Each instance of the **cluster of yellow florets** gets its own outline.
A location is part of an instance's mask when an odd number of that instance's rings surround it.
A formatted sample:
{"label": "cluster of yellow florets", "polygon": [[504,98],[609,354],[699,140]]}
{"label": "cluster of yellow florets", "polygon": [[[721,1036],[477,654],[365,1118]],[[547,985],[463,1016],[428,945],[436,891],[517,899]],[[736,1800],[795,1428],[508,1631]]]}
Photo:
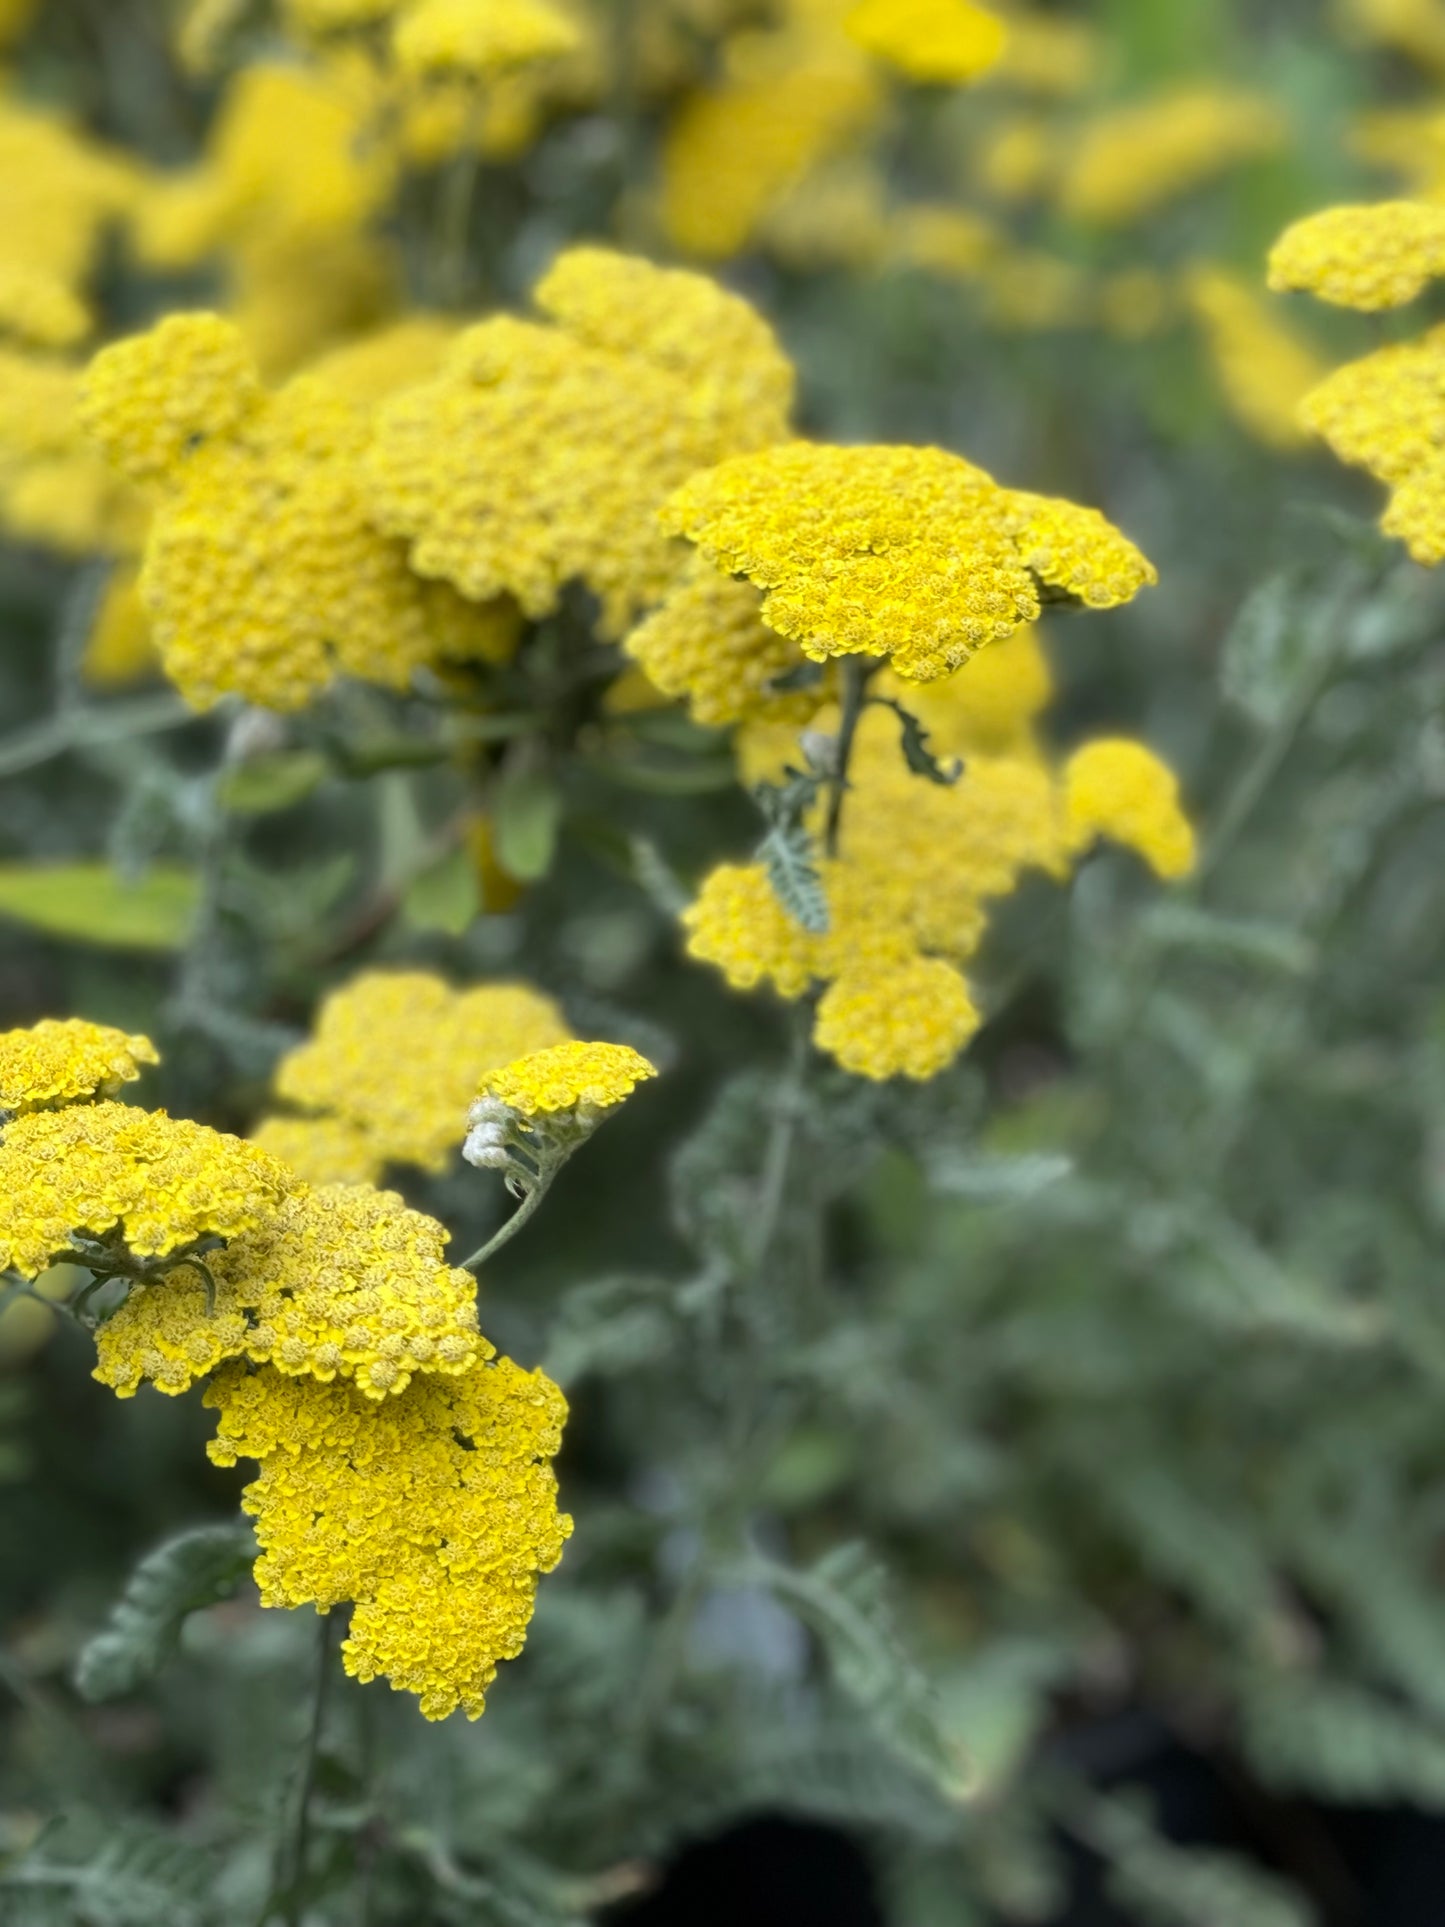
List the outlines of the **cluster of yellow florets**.
{"label": "cluster of yellow florets", "polygon": [[949,673],[985,644],[1003,639],[1040,614],[1040,583],[1099,609],[1126,602],[1157,574],[1137,549],[1094,510],[1006,489],[961,457],[933,448],[839,448],[792,441],[696,475],[673,495],[665,508],[665,522],[687,536],[725,576],[745,576],[762,591],[761,620],[817,661],[850,653],[889,658],[900,673],[922,681]]}
{"label": "cluster of yellow florets", "polygon": [[377,1404],[346,1385],[284,1380],[274,1369],[223,1368],[206,1395],[221,1417],[209,1454],[220,1465],[255,1458],[262,1470],[243,1495],[262,1549],[256,1572],[264,1605],[276,1606],[356,1604],[342,1654],[348,1672],[364,1681],[386,1675],[395,1689],[416,1693],[425,1717],[439,1720],[460,1707],[471,1719],[479,1716],[498,1661],[521,1651],[539,1576],[557,1565],[572,1522],[558,1512],[551,1460],[559,1446],[567,1406],[554,1384],[484,1350],[480,1360],[459,1377],[419,1379],[403,1396]]}
{"label": "cluster of yellow florets", "polygon": [[1090,122],[1069,155],[1060,190],[1060,206],[1077,218],[1102,224],[1124,224],[1220,173],[1237,161],[1276,151],[1286,140],[1287,124],[1277,104],[1257,94],[1200,85],[1106,111]]}
{"label": "cluster of yellow florets", "polygon": [[1335,305],[1370,312],[1398,307],[1414,299],[1432,279],[1445,272],[1445,204],[1401,200],[1376,204],[1330,208],[1296,223],[1278,240],[1270,256],[1269,285],[1277,291],[1306,290]]}
{"label": "cluster of yellow florets", "polygon": [[698,556],[666,599],[625,639],[625,652],[640,664],[653,686],[667,696],[685,699],[696,721],[707,726],[727,725],[761,713],[805,719],[817,704],[808,693],[778,693],[772,684],[798,664],[798,653],[786,638],[764,626],[757,590],[748,582],[720,574]]}
{"label": "cluster of yellow florets", "polygon": [[974,79],[996,65],[1005,48],[1006,28],[998,16],[968,0],[859,0],[845,18],[845,30],[858,45],[894,66],[910,79],[919,83],[960,84]]}
{"label": "cluster of yellow florets", "polygon": [[139,1078],[143,1066],[157,1064],[158,1055],[149,1038],[78,1019],[40,1021],[36,1026],[0,1033],[0,1116],[54,1108],[95,1096],[113,1097],[124,1084]]}
{"label": "cluster of yellow florets", "polygon": [[6,98],[0,101],[0,330],[46,347],[68,347],[91,332],[92,321],[84,286],[103,231],[133,207],[141,171],[77,134],[62,119]]}
{"label": "cluster of yellow florets", "polygon": [[299,379],[267,398],[238,331],[218,315],[173,315],[149,335],[103,350],[87,377],[83,414],[93,434],[127,473],[162,490],[147,544],[140,588],[168,674],[198,708],[232,692],[278,710],[300,707],[343,671],[389,687],[404,688],[418,668],[433,660],[494,654],[497,636],[491,613],[413,575],[399,551],[367,519],[361,476],[370,420],[336,376]]}
{"label": "cluster of yellow florets", "polygon": [[[1046,666],[1031,633],[993,646],[948,679],[920,686],[886,674],[873,686],[876,694],[901,703],[925,725],[935,757],[965,765],[953,784],[935,783],[909,769],[899,750],[897,716],[881,705],[866,709],[855,739],[836,855],[818,864],[828,927],[807,930],[784,909],[762,864],[718,866],[684,915],[690,954],[717,965],[738,989],[769,983],[787,999],[823,986],[814,1026],[815,1042],[856,1075],[931,1077],[957,1056],[981,1021],[962,972],[986,930],[989,904],[1009,894],[1029,868],[1060,878],[1099,835],[1130,846],[1164,878],[1180,877],[1193,865],[1194,843],[1172,772],[1142,745],[1121,738],[1090,743],[1057,768],[1042,752],[1032,725],[1050,690]],[[738,744],[745,779],[774,780],[793,749],[793,729],[766,722],[744,726]],[[827,737],[837,726],[837,711],[828,707],[815,716],[813,730]],[[812,827],[822,832],[822,805]]]}
{"label": "cluster of yellow florets", "polygon": [[[462,1707],[475,1718],[499,1660],[521,1650],[539,1573],[556,1565],[571,1522],[558,1512],[550,1461],[559,1444],[566,1403],[548,1379],[500,1359],[477,1331],[474,1279],[445,1261],[446,1230],[393,1195],[364,1185],[312,1188],[264,1150],[196,1124],[93,1097],[156,1059],[148,1040],[73,1020],[0,1036],[0,1090],[14,1114],[0,1121],[0,1268],[31,1279],[78,1243],[99,1279],[124,1280],[128,1292],[98,1328],[96,1377],[127,1398],[145,1381],[172,1395],[218,1371],[206,1400],[222,1413],[211,1456],[224,1466],[254,1456],[262,1472],[245,1494],[263,1551],[255,1571],[265,1605],[356,1603],[344,1656],[349,1672],[417,1693],[429,1719]],[[628,1067],[589,1058],[577,1065],[580,1082],[607,1102]],[[454,1106],[450,1126],[460,1136],[462,1105]]]}
{"label": "cluster of yellow florets", "polygon": [[529,1053],[567,1042],[570,1032],[554,1002],[524,984],[487,984],[458,992],[430,972],[377,972],[361,973],[323,1002],[313,1038],[282,1059],[274,1086],[279,1097],[311,1115],[269,1120],[256,1139],[290,1160],[315,1180],[347,1182],[375,1178],[386,1164],[409,1164],[440,1173],[457,1155],[464,1117],[481,1079]]}
{"label": "cluster of yellow florets", "polygon": [[[1305,427],[1321,436],[1342,460],[1361,466],[1389,485],[1391,494],[1381,523],[1386,533],[1401,538],[1416,561],[1431,566],[1445,560],[1445,329],[1434,327],[1415,340],[1384,347],[1333,372],[1305,395],[1298,413]],[[1420,293],[1428,281],[1445,272],[1445,205],[1398,200],[1373,206],[1332,208],[1294,225],[1278,241],[1269,261],[1271,287],[1306,289],[1331,302],[1370,311],[1398,306]]]}
{"label": "cluster of yellow florets", "polygon": [[619,1105],[642,1081],[657,1075],[655,1065],[631,1047],[605,1043],[565,1042],[520,1058],[485,1078],[481,1092],[526,1119],[579,1111],[601,1112]]}
{"label": "cluster of yellow florets", "polygon": [[368,462],[371,507],[380,528],[409,542],[412,565],[423,576],[443,577],[472,598],[509,593],[534,617],[552,611],[568,581],[581,581],[600,597],[604,633],[617,634],[671,584],[678,563],[654,517],[670,491],[695,471],[735,450],[759,447],[785,434],[793,374],[766,326],[745,303],[700,277],[661,269],[598,248],[564,253],[535,291],[553,326],[504,317],[481,323],[459,337],[437,382],[404,393],[381,410]]}
{"label": "cluster of yellow florets", "polygon": [[444,1263],[445,1230],[436,1221],[408,1208],[397,1194],[359,1186],[295,1187],[266,1219],[209,1260],[210,1284],[188,1274],[137,1287],[97,1332],[98,1378],[126,1397],[147,1379],[165,1393],[179,1393],[226,1359],[243,1357],[291,1376],[350,1379],[369,1397],[401,1393],[417,1371],[466,1371],[478,1355],[474,1282],[468,1273]]}
{"label": "cluster of yellow florets", "polygon": [[136,1257],[164,1257],[209,1236],[230,1237],[259,1226],[289,1188],[289,1174],[274,1159],[251,1144],[195,1123],[109,1101],[25,1113],[6,1125],[0,1137],[0,1196],[5,1202],[0,1227],[0,1265],[33,1279],[71,1246],[76,1232],[100,1239],[114,1233]]}
{"label": "cluster of yellow florets", "polygon": [[419,77],[443,73],[458,73],[480,79],[508,72],[515,67],[575,52],[581,43],[577,28],[566,16],[542,0],[414,0],[398,19],[393,38],[394,57],[401,74]]}

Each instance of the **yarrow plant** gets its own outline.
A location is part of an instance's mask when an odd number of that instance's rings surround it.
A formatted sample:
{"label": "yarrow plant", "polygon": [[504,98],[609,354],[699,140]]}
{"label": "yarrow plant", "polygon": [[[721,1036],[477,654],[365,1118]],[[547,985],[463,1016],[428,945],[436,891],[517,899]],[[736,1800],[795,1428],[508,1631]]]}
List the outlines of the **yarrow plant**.
{"label": "yarrow plant", "polygon": [[[1179,1844],[1095,1768],[1094,1725],[1192,1749],[1252,1794],[1439,1803],[1438,1327],[1428,1270],[1441,1066],[1427,843],[1440,790],[1433,586],[1365,525],[1302,509],[1312,437],[1390,487],[1383,528],[1427,564],[1445,557],[1441,331],[1387,340],[1337,371],[1281,294],[1387,316],[1445,275],[1445,130],[1426,102],[1365,115],[1349,139],[1400,194],[1306,217],[1258,260],[1257,223],[1318,161],[1290,101],[1361,94],[1369,56],[1331,93],[1323,27],[1304,94],[1204,70],[1200,12],[920,0],[146,0],[0,4],[0,668],[0,1218],[0,1518],[26,1556],[0,1563],[0,1918],[33,1927],[453,1927],[617,1920],[689,1840],[779,1807],[857,1830],[893,1927],[1050,1919],[1065,1907],[1064,1838],[1104,1865],[1122,1911],[1162,1927],[1295,1927],[1304,1919],[1273,1871]],[[1358,3],[1353,32],[1420,59],[1425,12]]]}

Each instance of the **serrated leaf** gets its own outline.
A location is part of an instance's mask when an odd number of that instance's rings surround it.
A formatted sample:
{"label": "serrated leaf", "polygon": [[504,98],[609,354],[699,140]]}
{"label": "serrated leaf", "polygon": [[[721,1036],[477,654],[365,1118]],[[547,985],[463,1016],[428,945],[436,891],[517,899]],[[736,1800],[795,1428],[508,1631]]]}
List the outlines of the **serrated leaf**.
{"label": "serrated leaf", "polygon": [[841,1690],[870,1720],[880,1737],[906,1761],[929,1776],[948,1795],[957,1796],[968,1784],[968,1762],[961,1743],[943,1730],[933,1689],[902,1646],[889,1606],[887,1576],[865,1548],[853,1543],[835,1548],[809,1569],[796,1569],[765,1560],[747,1572],[752,1582],[766,1585],[810,1626],[826,1652],[830,1669]]}
{"label": "serrated leaf", "polygon": [[499,866],[518,882],[529,883],[541,880],[552,867],[562,816],[562,798],[553,780],[542,771],[518,770],[507,773],[498,787],[492,817],[495,853]]}
{"label": "serrated leaf", "polygon": [[234,813],[258,815],[283,811],[306,799],[323,781],[329,768],[325,757],[315,750],[301,750],[258,757],[225,771],[218,786],[217,797],[221,807]]}
{"label": "serrated leaf", "polygon": [[985,1153],[966,1154],[943,1152],[928,1161],[927,1170],[933,1190],[979,1203],[1015,1203],[1027,1200],[1072,1174],[1074,1163],[1068,1155],[1042,1152],[1014,1156]]}
{"label": "serrated leaf", "polygon": [[463,848],[454,848],[416,875],[406,889],[402,904],[402,916],[412,928],[422,931],[436,931],[453,936],[460,936],[481,912],[481,891],[477,872],[469,851]]}
{"label": "serrated leaf", "polygon": [[102,1701],[133,1691],[158,1671],[177,1643],[188,1614],[230,1598],[246,1576],[256,1549],[249,1525],[203,1526],[173,1538],[146,1555],[134,1570],[103,1631],[85,1645],[76,1662],[75,1681],[78,1692],[87,1700]]}
{"label": "serrated leaf", "polygon": [[778,826],[771,828],[758,847],[757,855],[765,868],[774,893],[786,912],[806,930],[813,934],[825,934],[829,928],[828,903],[817,864],[817,855],[812,837],[802,825]]}
{"label": "serrated leaf", "polygon": [[1316,945],[1290,926],[1261,919],[1222,916],[1204,907],[1170,896],[1150,907],[1141,920],[1142,931],[1158,945],[1185,948],[1260,965],[1288,975],[1307,975],[1317,961]]}
{"label": "serrated leaf", "polygon": [[180,865],[156,864],[134,881],[124,879],[102,863],[0,866],[0,914],[49,935],[104,947],[160,952],[181,948],[187,940],[199,902],[199,883],[195,871]]}
{"label": "serrated leaf", "polygon": [[645,1276],[625,1276],[594,1281],[570,1293],[553,1328],[544,1363],[547,1374],[566,1389],[587,1376],[613,1376],[633,1371],[664,1356],[672,1343],[675,1326],[667,1308],[673,1292],[665,1280]]}
{"label": "serrated leaf", "polygon": [[941,786],[954,786],[964,774],[964,763],[956,757],[946,766],[940,763],[932,752],[928,733],[919,719],[900,702],[893,698],[875,697],[874,701],[893,710],[901,724],[900,744],[908,767],[913,773]]}

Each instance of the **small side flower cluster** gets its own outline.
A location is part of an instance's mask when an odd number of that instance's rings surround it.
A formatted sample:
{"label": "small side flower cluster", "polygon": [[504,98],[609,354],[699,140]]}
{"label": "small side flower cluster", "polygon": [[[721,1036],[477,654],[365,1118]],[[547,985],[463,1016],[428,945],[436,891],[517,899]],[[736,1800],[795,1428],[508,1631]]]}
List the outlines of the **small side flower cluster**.
{"label": "small side flower cluster", "polygon": [[[857,728],[836,850],[818,863],[827,927],[807,929],[779,901],[764,863],[721,865],[710,874],[683,919],[690,953],[719,967],[733,985],[744,990],[766,982],[791,1000],[820,987],[814,1041],[854,1075],[934,1077],[962,1051],[981,1020],[962,970],[985,934],[990,903],[1011,893],[1030,868],[1060,879],[1100,835],[1131,846],[1162,878],[1182,877],[1193,864],[1194,843],[1172,772],[1141,744],[1117,738],[1093,742],[1056,767],[1038,743],[1033,722],[1051,692],[1047,667],[1031,630],[990,647],[949,678],[916,686],[891,671],[879,675]],[[745,780],[776,780],[795,753],[792,727],[754,722],[738,733]],[[951,784],[912,771],[900,755],[898,704],[926,730],[934,756],[964,763]],[[839,712],[830,706],[815,715],[811,734],[832,745]],[[811,816],[814,834],[822,833],[822,802]]]}
{"label": "small side flower cluster", "polygon": [[211,1456],[223,1466],[253,1456],[262,1469],[243,1497],[263,1549],[255,1571],[265,1605],[356,1605],[344,1663],[362,1681],[385,1675],[437,1719],[460,1707],[476,1718],[499,1661],[520,1651],[539,1575],[557,1563],[571,1522],[558,1512],[550,1460],[559,1446],[566,1402],[549,1380],[500,1358],[478,1332],[473,1277],[444,1260],[447,1231],[391,1193],[360,1186],[311,1187],[258,1146],[99,1095],[157,1057],[147,1039],[72,1020],[0,1037],[0,1084],[15,1114],[0,1125],[0,1267],[29,1280],[63,1257],[93,1271],[73,1308],[100,1286],[125,1292],[96,1329],[97,1378],[128,1398],[145,1382],[174,1395],[215,1372],[206,1400],[222,1414]]}
{"label": "small side flower cluster", "polygon": [[539,1576],[557,1566],[572,1522],[557,1510],[552,1459],[559,1446],[567,1408],[559,1389],[540,1372],[528,1372],[484,1346],[472,1368],[456,1377],[420,1379],[405,1395],[377,1404],[351,1389],[225,1366],[205,1394],[220,1420],[209,1454],[221,1466],[245,1457],[259,1461],[260,1474],[243,1495],[262,1550],[255,1571],[263,1605],[325,1609],[349,1599],[355,1606],[342,1651],[346,1670],[364,1682],[382,1676],[418,1697],[423,1717],[437,1721],[457,1710],[478,1718],[500,1660],[517,1656],[523,1644]]}
{"label": "small side flower cluster", "polygon": [[114,1097],[124,1084],[138,1079],[144,1066],[157,1064],[159,1056],[149,1038],[78,1019],[40,1021],[33,1027],[0,1033],[0,1115],[13,1115],[70,1104],[92,1096]]}
{"label": "small side flower cluster", "polygon": [[528,1055],[487,1077],[468,1113],[469,1132],[463,1147],[463,1157],[477,1168],[501,1170],[516,1176],[515,1151],[519,1146],[541,1162],[559,1162],[643,1081],[657,1075],[655,1065],[630,1047],[604,1043],[567,1042]]}
{"label": "small side flower cluster", "polygon": [[[1338,368],[1310,391],[1300,404],[1300,420],[1344,461],[1362,467],[1388,485],[1391,494],[1381,522],[1385,533],[1402,539],[1414,560],[1430,567],[1445,560],[1445,329],[1434,327],[1412,341],[1392,344]],[[1336,305],[1372,312],[1402,306],[1445,272],[1445,207],[1434,202],[1395,201],[1329,209],[1293,225],[1279,240],[1270,257],[1270,285],[1277,290],[1302,289]]]}
{"label": "small side flower cluster", "polygon": [[529,1053],[565,1042],[571,1034],[556,1004],[525,984],[483,984],[459,992],[431,973],[416,971],[364,971],[324,1000],[312,1039],[291,1052],[277,1069],[276,1094],[304,1115],[267,1119],[254,1138],[315,1182],[374,1182],[388,1164],[414,1165],[439,1174],[457,1155],[458,1125],[481,1077]]}

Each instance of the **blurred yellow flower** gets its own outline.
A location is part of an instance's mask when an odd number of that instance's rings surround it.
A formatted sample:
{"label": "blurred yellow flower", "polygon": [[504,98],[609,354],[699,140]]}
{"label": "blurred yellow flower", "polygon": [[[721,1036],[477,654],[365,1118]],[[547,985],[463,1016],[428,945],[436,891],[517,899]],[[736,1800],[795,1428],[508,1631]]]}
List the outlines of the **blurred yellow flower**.
{"label": "blurred yellow flower", "polygon": [[845,18],[845,31],[860,47],[898,69],[912,82],[954,86],[974,80],[998,64],[1006,43],[1006,27],[997,15],[969,0],[859,0]]}

